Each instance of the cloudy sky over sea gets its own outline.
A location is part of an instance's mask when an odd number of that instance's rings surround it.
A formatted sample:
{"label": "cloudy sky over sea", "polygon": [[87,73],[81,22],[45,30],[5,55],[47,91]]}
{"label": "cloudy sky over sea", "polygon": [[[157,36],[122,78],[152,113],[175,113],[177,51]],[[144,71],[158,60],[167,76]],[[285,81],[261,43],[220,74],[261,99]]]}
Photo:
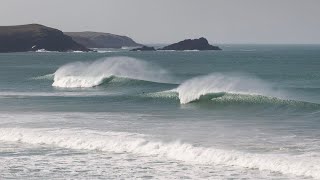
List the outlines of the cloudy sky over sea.
{"label": "cloudy sky over sea", "polygon": [[186,38],[205,36],[213,43],[291,43],[316,44],[320,42],[320,21],[319,0],[270,0],[266,1],[248,0],[235,1],[215,0],[151,0],[138,0],[134,1],[130,0],[57,0],[53,1],[33,0],[24,1],[18,0],[1,0],[0,13],[0,21],[2,25],[9,25],[35,23],[42,24],[60,29],[64,31],[87,31],[85,30],[104,32],[127,35],[142,43],[169,43]]}

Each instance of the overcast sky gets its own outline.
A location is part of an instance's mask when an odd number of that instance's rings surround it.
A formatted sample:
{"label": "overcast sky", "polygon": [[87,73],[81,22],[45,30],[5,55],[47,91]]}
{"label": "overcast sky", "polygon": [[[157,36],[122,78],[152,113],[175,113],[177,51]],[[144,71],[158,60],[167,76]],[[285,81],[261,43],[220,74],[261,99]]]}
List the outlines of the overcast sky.
{"label": "overcast sky", "polygon": [[0,25],[12,25],[33,23],[37,23],[56,28],[65,31],[91,31],[108,32],[123,35],[127,35],[131,37],[135,40],[142,43],[169,43],[188,38],[206,37],[212,43],[316,43],[320,44],[320,0],[0,0]]}

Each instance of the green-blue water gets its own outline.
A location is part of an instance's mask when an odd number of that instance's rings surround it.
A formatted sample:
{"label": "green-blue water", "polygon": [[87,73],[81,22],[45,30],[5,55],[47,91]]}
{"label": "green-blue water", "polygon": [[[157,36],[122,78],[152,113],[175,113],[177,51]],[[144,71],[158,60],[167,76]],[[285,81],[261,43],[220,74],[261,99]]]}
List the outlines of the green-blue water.
{"label": "green-blue water", "polygon": [[223,51],[190,51],[180,52],[168,51],[146,52],[130,52],[126,50],[102,50],[98,53],[56,53],[58,52],[0,54],[0,178],[40,178],[129,179],[133,178],[150,179],[178,179],[182,178],[201,179],[313,179],[320,179],[320,45],[222,45]]}

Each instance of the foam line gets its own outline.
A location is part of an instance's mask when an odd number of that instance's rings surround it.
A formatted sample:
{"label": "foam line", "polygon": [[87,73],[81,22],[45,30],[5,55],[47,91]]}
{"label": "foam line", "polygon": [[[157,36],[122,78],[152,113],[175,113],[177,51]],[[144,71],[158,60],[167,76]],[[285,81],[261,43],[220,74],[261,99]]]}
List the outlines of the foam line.
{"label": "foam line", "polygon": [[149,140],[146,135],[121,132],[100,132],[96,131],[75,129],[71,130],[63,129],[37,129],[15,128],[0,128],[0,141],[20,142],[34,144],[43,144],[56,146],[66,148],[103,151],[122,153],[129,153],[155,156],[182,161],[186,163],[197,164],[214,164],[233,166],[241,168],[248,168],[271,171],[286,174],[290,174],[298,176],[303,176],[316,178],[320,178],[320,166],[318,157],[306,156],[299,156],[280,154],[268,154],[248,153],[232,150],[228,150],[218,149],[214,147],[196,147],[191,144],[176,142],[165,142]]}

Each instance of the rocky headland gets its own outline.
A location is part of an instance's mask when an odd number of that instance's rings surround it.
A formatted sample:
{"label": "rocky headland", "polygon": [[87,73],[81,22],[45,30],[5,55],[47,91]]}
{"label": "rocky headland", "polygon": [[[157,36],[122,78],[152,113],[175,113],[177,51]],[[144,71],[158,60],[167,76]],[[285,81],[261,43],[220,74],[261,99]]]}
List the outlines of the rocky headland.
{"label": "rocky headland", "polygon": [[64,34],[62,31],[52,28],[37,24],[27,24],[29,25],[5,26],[0,26],[0,52],[21,52],[42,50],[51,51],[57,51],[61,52],[72,51],[90,51],[89,49],[82,45],[76,42],[70,37]]}
{"label": "rocky headland", "polygon": [[72,39],[80,44],[81,44],[88,48],[113,48],[132,47],[136,47],[141,46],[143,45],[137,43],[133,40],[130,38],[126,36],[122,36],[108,33],[96,32],[86,31],[84,32],[65,32],[65,34],[71,37],[72,37]]}

